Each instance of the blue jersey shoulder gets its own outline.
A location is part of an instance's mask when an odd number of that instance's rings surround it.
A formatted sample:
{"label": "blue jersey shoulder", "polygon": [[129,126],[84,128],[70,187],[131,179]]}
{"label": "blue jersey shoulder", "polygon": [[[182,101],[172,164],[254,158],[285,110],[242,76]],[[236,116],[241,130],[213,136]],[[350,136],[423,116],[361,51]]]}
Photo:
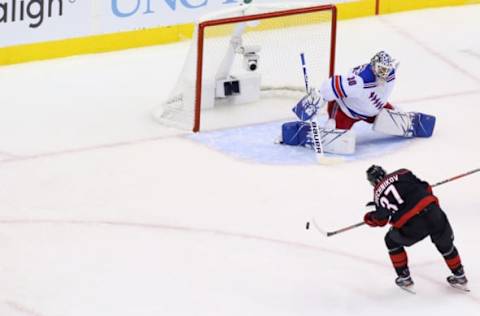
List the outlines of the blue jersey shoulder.
{"label": "blue jersey shoulder", "polygon": [[395,78],[395,69],[392,69],[392,70],[389,74],[386,80],[388,82],[390,82],[394,80]]}
{"label": "blue jersey shoulder", "polygon": [[364,82],[364,84],[375,83],[376,81],[376,77],[374,73],[370,64],[365,64],[356,67],[353,69],[353,73],[362,78]]}
{"label": "blue jersey shoulder", "polygon": [[[353,73],[362,78],[363,80],[365,85],[369,85],[376,83],[376,77],[373,71],[371,64],[368,64],[370,63],[358,66],[353,69]],[[395,69],[392,69],[392,70],[387,78],[387,82],[389,82],[395,79]]]}

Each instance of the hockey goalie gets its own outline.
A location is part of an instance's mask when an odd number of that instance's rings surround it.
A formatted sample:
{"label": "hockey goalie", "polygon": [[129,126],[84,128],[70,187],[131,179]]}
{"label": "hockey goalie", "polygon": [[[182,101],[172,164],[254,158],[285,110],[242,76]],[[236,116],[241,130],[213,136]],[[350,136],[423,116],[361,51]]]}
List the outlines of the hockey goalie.
{"label": "hockey goalie", "polygon": [[[435,116],[417,112],[404,112],[397,109],[388,102],[395,83],[396,69],[399,65],[387,52],[381,51],[374,55],[369,63],[353,68],[350,72],[344,75],[336,75],[324,81],[319,88],[311,88],[306,95],[292,109],[300,120],[289,122],[283,124],[280,142],[287,145],[308,146],[313,147],[314,142],[312,138],[319,137],[324,152],[336,154],[351,154],[355,152],[356,137],[352,127],[356,122],[363,121],[371,124],[374,131],[386,134],[407,137],[431,137],[435,124]],[[328,120],[321,126],[317,123],[318,113],[327,106]],[[318,126],[316,133],[312,133],[312,126]]]}

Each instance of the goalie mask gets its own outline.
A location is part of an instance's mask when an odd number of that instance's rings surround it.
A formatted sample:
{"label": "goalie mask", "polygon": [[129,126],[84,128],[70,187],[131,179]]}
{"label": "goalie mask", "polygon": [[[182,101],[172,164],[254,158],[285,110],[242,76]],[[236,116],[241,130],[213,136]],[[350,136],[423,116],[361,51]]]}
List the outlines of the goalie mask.
{"label": "goalie mask", "polygon": [[372,165],[366,172],[368,181],[374,186],[380,182],[386,175],[386,171],[380,166],[376,165]]}
{"label": "goalie mask", "polygon": [[372,67],[372,69],[377,78],[381,79],[386,80],[388,76],[392,71],[394,68],[394,60],[389,54],[384,51],[380,51],[373,56],[370,63]]}

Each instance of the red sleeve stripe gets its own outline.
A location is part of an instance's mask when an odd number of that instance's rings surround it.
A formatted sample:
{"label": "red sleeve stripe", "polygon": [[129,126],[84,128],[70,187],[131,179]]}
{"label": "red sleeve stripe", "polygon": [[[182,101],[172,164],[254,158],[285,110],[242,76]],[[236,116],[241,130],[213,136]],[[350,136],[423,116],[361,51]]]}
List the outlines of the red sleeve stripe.
{"label": "red sleeve stripe", "polygon": [[335,76],[334,79],[334,86],[335,92],[339,97],[340,98],[345,98],[347,97],[343,89],[343,87],[341,81],[341,76]]}

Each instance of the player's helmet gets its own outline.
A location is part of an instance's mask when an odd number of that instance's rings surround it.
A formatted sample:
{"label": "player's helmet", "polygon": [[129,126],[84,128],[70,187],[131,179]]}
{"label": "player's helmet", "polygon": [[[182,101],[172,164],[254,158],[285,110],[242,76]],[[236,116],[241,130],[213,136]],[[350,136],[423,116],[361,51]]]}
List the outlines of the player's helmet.
{"label": "player's helmet", "polygon": [[366,172],[368,181],[374,186],[380,182],[386,175],[386,171],[380,166],[376,165],[372,165],[372,166],[368,168]]}
{"label": "player's helmet", "polygon": [[394,60],[389,54],[384,51],[380,51],[373,56],[370,63],[373,71],[378,78],[385,80],[394,68]]}

